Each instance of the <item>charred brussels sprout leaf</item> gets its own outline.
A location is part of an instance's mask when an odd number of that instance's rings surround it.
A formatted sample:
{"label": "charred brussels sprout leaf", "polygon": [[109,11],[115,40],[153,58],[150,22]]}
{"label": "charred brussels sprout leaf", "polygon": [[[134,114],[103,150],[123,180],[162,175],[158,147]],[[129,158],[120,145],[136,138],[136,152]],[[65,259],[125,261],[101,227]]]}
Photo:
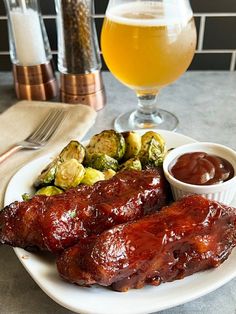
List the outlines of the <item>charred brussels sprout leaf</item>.
{"label": "charred brussels sprout leaf", "polygon": [[127,160],[125,163],[121,164],[120,169],[120,171],[129,170],[136,170],[140,171],[142,170],[142,166],[140,160],[137,158],[134,158]]}
{"label": "charred brussels sprout leaf", "polygon": [[162,164],[165,156],[166,154],[166,147],[165,142],[162,136],[152,131],[149,131],[144,134],[141,139],[142,141],[142,145],[141,150],[139,155],[140,161],[141,159],[142,166],[158,166]]}
{"label": "charred brussels sprout leaf", "polygon": [[112,158],[119,160],[122,158],[125,152],[125,140],[122,134],[119,133],[113,130],[106,130],[94,136],[93,136],[90,141],[88,146],[86,148],[86,152],[88,156],[95,154],[102,154],[100,153],[107,155]]}
{"label": "charred brussels sprout leaf", "polygon": [[106,179],[105,178],[104,174],[100,171],[96,169],[91,168],[89,167],[90,168],[85,168],[85,173],[84,177],[81,182],[83,184],[88,185],[92,185],[98,181],[102,180]]}
{"label": "charred brussels sprout leaf", "polygon": [[60,152],[59,159],[63,162],[67,160],[74,159],[78,160],[81,164],[83,162],[85,155],[85,150],[84,146],[77,141],[73,140]]}
{"label": "charred brussels sprout leaf", "polygon": [[103,172],[103,173],[105,177],[105,180],[107,180],[113,177],[116,173],[117,172],[111,169],[108,169]]}
{"label": "charred brussels sprout leaf", "polygon": [[130,132],[123,132],[122,134],[125,140],[126,146],[125,155],[124,153],[123,159],[126,160],[127,160],[134,157],[138,155],[141,149],[141,137],[138,133],[133,131],[128,131]]}
{"label": "charred brussels sprout leaf", "polygon": [[37,178],[35,182],[34,181],[34,186],[37,188],[44,186],[46,186],[53,183],[57,169],[60,163],[60,162],[59,158],[57,158],[51,162],[41,173]]}
{"label": "charred brussels sprout leaf", "polygon": [[118,161],[115,159],[105,154],[94,154],[90,156],[88,157],[90,158],[86,159],[86,166],[102,171],[104,171],[108,169],[113,169],[111,170],[117,171],[118,167]]}
{"label": "charred brussels sprout leaf", "polygon": [[55,177],[55,185],[65,190],[70,188],[75,187],[81,182],[84,176],[85,172],[85,170],[82,164],[76,159],[71,159],[63,162],[58,166]]}
{"label": "charred brussels sprout leaf", "polygon": [[44,187],[38,190],[35,194],[36,195],[43,195],[50,196],[60,194],[64,192],[63,190],[58,188],[59,187],[51,186],[47,186],[45,187]]}

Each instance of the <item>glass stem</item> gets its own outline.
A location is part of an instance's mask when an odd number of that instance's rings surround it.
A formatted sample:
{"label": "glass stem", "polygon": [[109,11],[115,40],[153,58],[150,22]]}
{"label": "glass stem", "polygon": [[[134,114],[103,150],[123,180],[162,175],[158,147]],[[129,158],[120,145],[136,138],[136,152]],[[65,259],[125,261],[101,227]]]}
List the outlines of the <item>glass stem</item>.
{"label": "glass stem", "polygon": [[158,95],[158,93],[152,94],[141,94],[137,93],[138,101],[138,108],[133,114],[131,117],[133,123],[136,127],[143,128],[152,128],[158,124],[162,123],[162,118],[159,112],[158,112],[156,100]]}
{"label": "glass stem", "polygon": [[143,114],[148,115],[149,115],[153,113],[156,111],[156,104],[157,94],[151,94],[141,95],[137,94],[138,100],[138,109],[137,111]]}

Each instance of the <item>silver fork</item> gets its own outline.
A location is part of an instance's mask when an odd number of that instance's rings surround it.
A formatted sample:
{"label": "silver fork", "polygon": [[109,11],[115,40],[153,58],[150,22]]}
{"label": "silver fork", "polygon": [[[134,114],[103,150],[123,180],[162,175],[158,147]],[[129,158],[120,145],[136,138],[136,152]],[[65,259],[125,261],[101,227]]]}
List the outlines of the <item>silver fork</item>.
{"label": "silver fork", "polygon": [[35,150],[39,149],[46,145],[49,140],[53,135],[66,116],[66,111],[64,110],[52,109],[49,113],[40,124],[27,138],[22,141],[17,143],[12,146],[6,151],[4,153],[0,154],[0,164],[4,161],[10,156],[16,152],[22,149],[26,149]]}

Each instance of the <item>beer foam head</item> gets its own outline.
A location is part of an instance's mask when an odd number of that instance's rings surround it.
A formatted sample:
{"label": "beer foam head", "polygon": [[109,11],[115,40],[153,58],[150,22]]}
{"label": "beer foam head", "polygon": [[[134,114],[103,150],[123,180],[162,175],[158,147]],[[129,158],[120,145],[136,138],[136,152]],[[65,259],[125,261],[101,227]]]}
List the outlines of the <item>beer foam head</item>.
{"label": "beer foam head", "polygon": [[192,18],[193,14],[191,8],[188,3],[184,0],[167,0],[166,2],[144,1],[134,1],[110,7],[107,8],[106,16],[108,19],[118,23],[124,24],[144,26],[163,26],[167,25],[180,23],[187,22]]}

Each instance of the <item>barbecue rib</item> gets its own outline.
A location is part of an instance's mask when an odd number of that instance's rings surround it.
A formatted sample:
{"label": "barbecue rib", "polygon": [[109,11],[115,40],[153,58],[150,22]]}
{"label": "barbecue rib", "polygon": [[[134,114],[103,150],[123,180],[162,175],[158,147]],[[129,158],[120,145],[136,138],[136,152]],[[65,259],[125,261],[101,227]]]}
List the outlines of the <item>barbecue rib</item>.
{"label": "barbecue rib", "polygon": [[165,208],[159,212],[140,219],[136,221],[117,226],[97,236],[91,236],[80,243],[64,251],[57,261],[57,265],[60,275],[67,280],[85,286],[97,283],[104,286],[109,286],[118,291],[126,291],[131,288],[140,288],[147,284],[158,285],[163,282],[171,281],[185,277],[199,271],[218,266],[228,257],[236,243],[236,209],[224,206],[214,201],[210,201],[200,196],[189,196]]}
{"label": "barbecue rib", "polygon": [[3,209],[0,213],[0,243],[24,248],[31,250],[38,248],[42,250],[46,250],[56,253],[76,243],[81,239],[93,234],[98,234],[110,228],[115,225],[139,218],[146,214],[153,212],[161,208],[167,201],[168,187],[161,170],[153,169],[139,171],[125,171],[119,173],[109,180],[105,181],[101,181],[92,186],[86,186],[82,185],[75,189],[72,189],[62,194],[48,197],[40,195],[34,196],[31,200],[23,202],[15,202]]}

